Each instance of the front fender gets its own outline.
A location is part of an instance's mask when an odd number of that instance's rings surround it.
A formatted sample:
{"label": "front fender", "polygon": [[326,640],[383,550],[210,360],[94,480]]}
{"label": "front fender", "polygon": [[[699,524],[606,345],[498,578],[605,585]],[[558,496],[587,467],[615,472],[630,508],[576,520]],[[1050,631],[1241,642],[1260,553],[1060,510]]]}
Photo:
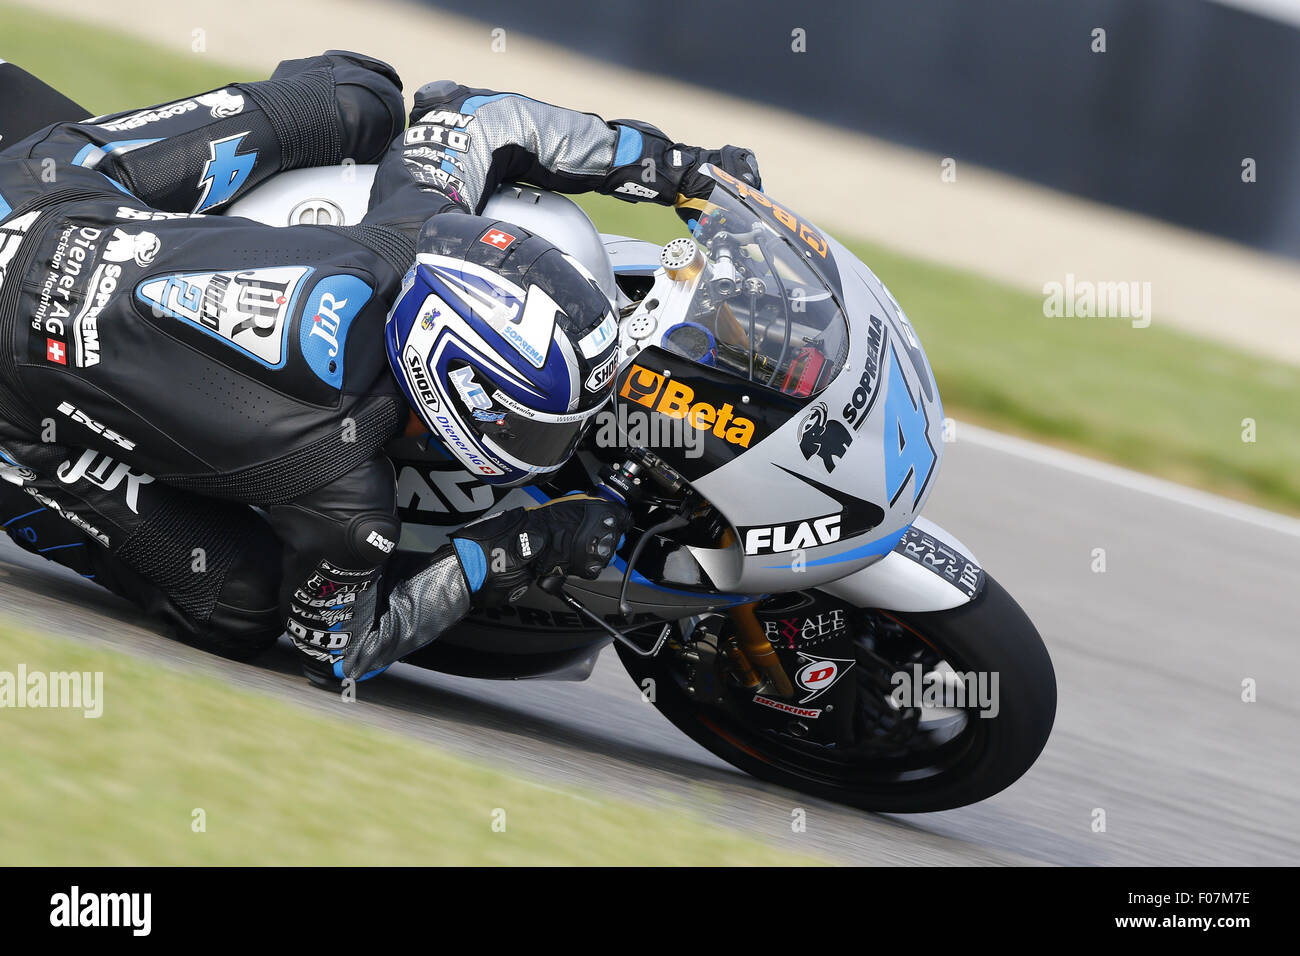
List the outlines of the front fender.
{"label": "front fender", "polygon": [[858,607],[868,607],[901,612],[923,612],[947,610],[969,602],[984,588],[985,574],[976,560],[960,541],[935,523],[918,517],[906,531],[895,549],[876,562],[845,577],[821,586],[820,590]]}

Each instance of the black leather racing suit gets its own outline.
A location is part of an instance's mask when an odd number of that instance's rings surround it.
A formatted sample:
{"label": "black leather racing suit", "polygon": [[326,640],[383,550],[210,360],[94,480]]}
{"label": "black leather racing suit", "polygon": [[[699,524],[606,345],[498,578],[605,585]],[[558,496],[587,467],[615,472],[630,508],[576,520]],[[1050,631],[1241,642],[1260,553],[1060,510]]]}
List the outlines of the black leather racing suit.
{"label": "black leather racing suit", "polygon": [[[469,610],[470,587],[450,546],[410,574],[382,574],[399,535],[393,469],[380,449],[405,426],[410,414],[384,357],[383,326],[426,219],[441,212],[478,212],[499,181],[671,203],[679,193],[698,194],[695,167],[707,157],[640,123],[604,120],[515,96],[436,82],[418,92],[411,128],[403,132],[400,80],[387,64],[333,50],[320,57],[284,62],[267,82],[240,83],[157,107],[49,127],[0,152],[0,523],[19,545],[72,568],[168,620],[183,637],[231,653],[257,650],[286,629],[315,668],[358,679],[417,649]],[[379,162],[368,214],[359,226],[273,226],[209,215],[278,171],[304,167]]]}

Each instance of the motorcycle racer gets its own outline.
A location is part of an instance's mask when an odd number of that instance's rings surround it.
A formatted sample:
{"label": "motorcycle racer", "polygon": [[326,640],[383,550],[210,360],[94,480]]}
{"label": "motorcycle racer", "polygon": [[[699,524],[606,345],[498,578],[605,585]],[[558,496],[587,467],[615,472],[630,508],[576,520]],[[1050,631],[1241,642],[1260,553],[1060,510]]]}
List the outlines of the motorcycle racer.
{"label": "motorcycle racer", "polygon": [[[322,56],[283,62],[268,81],[239,83],[155,107],[49,126],[0,151],[0,524],[20,547],[71,568],[162,618],[185,640],[235,656],[252,656],[287,631],[314,680],[371,677],[434,638],[471,608],[514,600],[537,577],[559,573],[594,577],[608,563],[629,520],[622,508],[601,498],[570,496],[533,509],[513,509],[469,524],[419,567],[390,561],[400,535],[393,470],[382,447],[399,433],[424,431],[483,481],[514,485],[559,468],[611,390],[616,335],[611,304],[577,262],[520,227],[478,216],[498,183],[518,180],[564,192],[588,191],[691,209],[712,187],[697,171],[708,162],[759,186],[753,155],[735,147],[709,151],[674,142],[644,122],[602,119],[518,96],[440,82],[421,87],[404,130],[400,79],[386,63],[358,54],[331,50]],[[299,225],[282,228],[212,214],[282,170],[312,166],[350,167],[379,161],[367,215],[355,226]]]}

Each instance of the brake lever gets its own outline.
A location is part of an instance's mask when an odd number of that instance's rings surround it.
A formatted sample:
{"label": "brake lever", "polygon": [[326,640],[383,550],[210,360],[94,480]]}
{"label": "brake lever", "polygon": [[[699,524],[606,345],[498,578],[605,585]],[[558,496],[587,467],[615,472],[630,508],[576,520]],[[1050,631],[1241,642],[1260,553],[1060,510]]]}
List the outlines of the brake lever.
{"label": "brake lever", "polygon": [[563,589],[564,576],[557,574],[552,574],[536,581],[540,589],[558,598],[580,615],[594,623],[640,657],[653,657],[659,653],[671,632],[672,622],[665,623],[653,647],[648,651],[644,650],[624,632],[615,628],[584,605],[576,598]]}

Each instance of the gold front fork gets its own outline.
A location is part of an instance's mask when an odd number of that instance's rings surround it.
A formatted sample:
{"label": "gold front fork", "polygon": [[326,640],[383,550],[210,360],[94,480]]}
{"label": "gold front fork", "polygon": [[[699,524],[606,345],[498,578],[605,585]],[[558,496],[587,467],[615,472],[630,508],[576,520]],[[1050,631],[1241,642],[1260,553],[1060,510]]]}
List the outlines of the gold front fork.
{"label": "gold front fork", "polygon": [[793,697],[794,690],[788,675],[755,614],[756,604],[750,603],[732,607],[728,612],[736,627],[739,645],[738,649],[745,659],[760,671],[767,679],[776,695],[784,697]]}

